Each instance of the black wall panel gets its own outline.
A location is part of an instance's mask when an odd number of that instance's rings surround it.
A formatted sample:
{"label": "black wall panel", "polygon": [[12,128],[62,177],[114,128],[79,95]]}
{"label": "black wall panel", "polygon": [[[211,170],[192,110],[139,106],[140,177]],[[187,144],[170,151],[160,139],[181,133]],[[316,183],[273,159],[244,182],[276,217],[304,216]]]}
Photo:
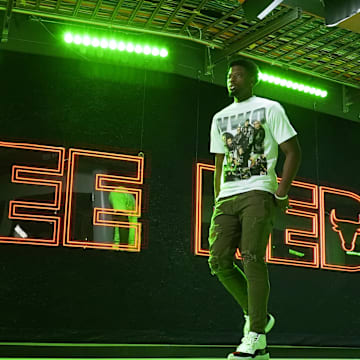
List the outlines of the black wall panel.
{"label": "black wall panel", "polygon": [[[137,155],[140,150],[145,153],[145,178],[144,247],[140,253],[102,250],[0,244],[0,305],[2,312],[0,323],[0,340],[5,341],[30,341],[215,344],[232,344],[238,342],[242,329],[242,314],[235,302],[210,273],[206,258],[194,256],[192,249],[194,174],[194,166],[197,161],[213,161],[209,151],[209,131],[212,115],[230,102],[224,88],[178,76],[138,69],[11,53],[2,53],[0,63],[2,82],[0,101],[1,113],[1,140],[73,147]],[[357,333],[360,316],[358,274],[269,264],[272,290],[269,308],[276,315],[277,324],[267,340],[271,344],[324,345],[360,345]],[[299,137],[303,152],[303,159],[298,178],[317,184],[326,184],[358,192],[360,184],[357,174],[360,125],[283,103]],[[279,170],[284,159],[279,159]]]}

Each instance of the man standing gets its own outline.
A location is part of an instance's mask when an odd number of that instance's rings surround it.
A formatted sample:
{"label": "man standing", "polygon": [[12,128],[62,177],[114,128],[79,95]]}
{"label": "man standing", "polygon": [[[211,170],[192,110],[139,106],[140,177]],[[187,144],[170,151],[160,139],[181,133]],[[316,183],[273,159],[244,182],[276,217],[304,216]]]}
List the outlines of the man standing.
{"label": "man standing", "polygon": [[[243,59],[231,61],[228,69],[227,86],[229,96],[234,98],[234,102],[216,114],[213,119],[211,127],[210,151],[215,154],[215,167],[214,182],[215,206],[211,222],[209,237],[210,253],[209,264],[212,274],[216,276],[226,289],[234,298],[242,308],[245,318],[244,335],[240,344],[234,353],[229,354],[228,359],[255,360],[269,360],[266,339],[266,335],[274,325],[274,317],[267,312],[267,307],[270,288],[265,255],[268,238],[273,226],[275,206],[284,211],[288,208],[288,192],[300,164],[301,154],[296,132],[291,125],[281,105],[273,100],[253,96],[253,87],[257,84],[259,70],[255,62]],[[257,140],[256,149],[252,146],[250,157],[261,157],[267,161],[262,166],[268,170],[240,178],[228,177],[223,169],[227,167],[228,149],[221,136],[225,133],[236,134],[236,128],[245,126],[245,117],[250,111],[250,125],[255,129],[263,129],[265,135]],[[278,153],[278,145],[285,155],[281,184],[277,184],[275,169]],[[234,257],[237,247],[241,250],[244,273],[234,262]],[[226,121],[234,115],[242,123],[236,124]]]}

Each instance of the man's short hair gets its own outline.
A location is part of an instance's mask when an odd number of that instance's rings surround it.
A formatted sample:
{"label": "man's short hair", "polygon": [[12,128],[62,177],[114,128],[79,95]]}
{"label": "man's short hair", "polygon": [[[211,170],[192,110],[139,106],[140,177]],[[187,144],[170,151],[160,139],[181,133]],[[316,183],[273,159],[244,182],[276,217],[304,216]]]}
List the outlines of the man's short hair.
{"label": "man's short hair", "polygon": [[245,69],[250,76],[254,78],[254,86],[258,83],[259,79],[259,72],[260,72],[259,68],[256,63],[250,60],[241,58],[238,58],[231,60],[228,66],[228,71],[229,71],[231,67],[236,65],[241,66]]}

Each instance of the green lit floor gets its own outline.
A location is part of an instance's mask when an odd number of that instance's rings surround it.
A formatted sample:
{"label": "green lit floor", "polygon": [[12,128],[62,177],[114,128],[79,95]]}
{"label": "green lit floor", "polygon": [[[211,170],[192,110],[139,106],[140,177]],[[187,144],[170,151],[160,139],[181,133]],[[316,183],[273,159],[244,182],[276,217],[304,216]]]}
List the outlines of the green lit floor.
{"label": "green lit floor", "polygon": [[[189,345],[159,344],[108,344],[86,343],[32,343],[0,342],[0,360],[10,359],[11,360],[80,360],[115,360],[119,359],[124,360],[167,360],[171,359],[202,360],[225,360],[228,354],[236,349],[234,345]],[[360,360],[360,348],[336,347],[286,346],[272,345],[268,347],[271,355],[271,360],[288,360],[292,359],[301,360],[332,360],[355,359]]]}
{"label": "green lit floor", "polygon": [[[110,360],[109,358],[54,358],[4,358],[0,357],[1,360],[56,360],[106,360]],[[174,358],[136,358],[136,360],[172,360],[176,359],[197,360],[223,360],[226,358],[182,358],[178,358],[172,357]],[[344,360],[344,358],[340,359],[328,358],[273,358],[272,356],[271,360],[326,360]],[[111,358],[111,360],[130,360],[134,360],[134,358]]]}

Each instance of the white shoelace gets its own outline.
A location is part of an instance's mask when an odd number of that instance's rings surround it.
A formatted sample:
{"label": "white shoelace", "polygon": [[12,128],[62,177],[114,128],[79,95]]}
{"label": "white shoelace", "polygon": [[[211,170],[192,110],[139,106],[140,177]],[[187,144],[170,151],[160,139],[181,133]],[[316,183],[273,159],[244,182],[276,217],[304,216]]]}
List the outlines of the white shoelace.
{"label": "white shoelace", "polygon": [[252,332],[253,333],[248,333],[247,336],[243,337],[241,343],[237,348],[237,351],[240,351],[240,346],[244,344],[246,346],[252,346],[258,339],[260,335]]}

